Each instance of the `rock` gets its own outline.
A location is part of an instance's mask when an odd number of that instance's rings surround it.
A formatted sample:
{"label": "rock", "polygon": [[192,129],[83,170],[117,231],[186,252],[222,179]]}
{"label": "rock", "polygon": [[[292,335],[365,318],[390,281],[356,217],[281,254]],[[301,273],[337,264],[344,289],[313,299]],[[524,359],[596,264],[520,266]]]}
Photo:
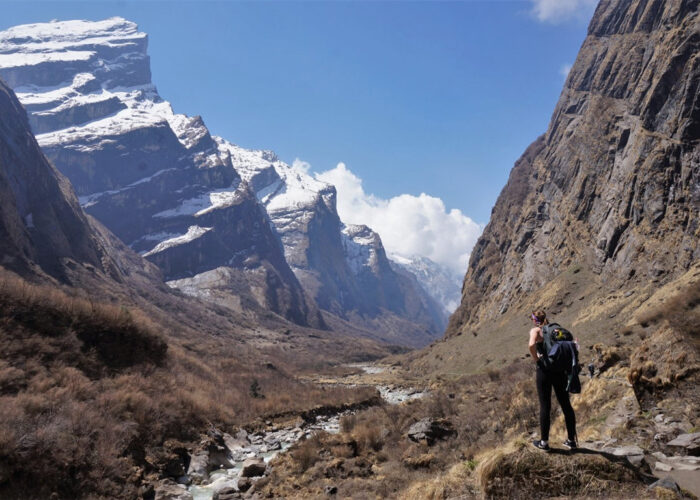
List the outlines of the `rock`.
{"label": "rock", "polygon": [[610,453],[616,456],[624,456],[631,464],[636,465],[640,465],[644,458],[644,450],[638,446],[634,445],[629,445],[631,446],[626,446],[614,448],[602,448],[604,452]]}
{"label": "rock", "polygon": [[260,476],[264,475],[267,466],[263,460],[256,458],[250,458],[243,462],[242,468],[240,473],[241,477],[253,477]]}
{"label": "rock", "polygon": [[325,494],[330,496],[335,495],[337,494],[338,490],[337,486],[333,485],[327,485],[324,490]]}
{"label": "rock", "polygon": [[648,486],[648,489],[653,491],[657,488],[665,489],[670,490],[676,493],[677,497],[682,498],[680,487],[678,485],[674,480],[669,477],[665,477],[655,482]]}
{"label": "rock", "polygon": [[209,455],[204,451],[200,451],[190,456],[190,463],[187,471],[187,475],[193,483],[200,484],[207,481],[209,477]]}
{"label": "rock", "polygon": [[212,500],[233,500],[242,499],[243,495],[233,487],[227,487],[220,490],[214,492],[213,497],[212,495]]}
{"label": "rock", "polygon": [[636,445],[631,445],[629,446],[625,446],[613,449],[612,453],[617,456],[622,456],[643,455],[645,451],[640,447]]}
{"label": "rock", "polygon": [[253,483],[249,477],[242,477],[238,479],[237,485],[238,489],[242,492],[248,491],[251,487]]}
{"label": "rock", "polygon": [[677,437],[673,440],[667,443],[668,446],[673,447],[683,448],[689,455],[696,456],[700,456],[700,432],[689,434],[682,434]]}
{"label": "rock", "polygon": [[193,500],[192,496],[185,487],[176,483],[171,480],[166,479],[158,483],[155,487],[155,500]]}
{"label": "rock", "polygon": [[673,470],[673,466],[669,464],[667,464],[663,462],[657,462],[654,466],[655,470],[666,472],[671,472],[669,471]]}
{"label": "rock", "polygon": [[282,446],[280,442],[278,441],[274,441],[267,444],[266,445],[268,451],[273,451],[280,450]]}
{"label": "rock", "polygon": [[407,434],[409,439],[416,442],[424,442],[430,446],[437,440],[446,438],[457,434],[453,427],[452,423],[446,419],[437,419],[425,418],[413,424],[409,429]]}
{"label": "rock", "polygon": [[223,434],[223,440],[228,449],[233,451],[247,446],[250,444],[247,437],[247,432],[242,429],[233,436],[227,434]]}

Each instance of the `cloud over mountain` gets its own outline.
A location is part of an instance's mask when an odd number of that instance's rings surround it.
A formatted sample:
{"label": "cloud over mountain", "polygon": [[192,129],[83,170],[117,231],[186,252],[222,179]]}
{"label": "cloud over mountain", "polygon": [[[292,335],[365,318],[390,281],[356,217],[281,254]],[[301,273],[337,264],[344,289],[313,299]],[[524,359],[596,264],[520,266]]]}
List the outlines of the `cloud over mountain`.
{"label": "cloud over mountain", "polygon": [[387,200],[366,193],[362,185],[362,180],[346,167],[345,163],[340,163],[333,169],[315,174],[317,179],[335,185],[338,193],[338,214],[345,223],[366,224],[379,233],[388,252],[406,256],[417,255],[427,257],[461,275],[466,271],[470,252],[484,228],[456,209],[447,210],[442,199],[422,193],[418,196],[402,194]]}

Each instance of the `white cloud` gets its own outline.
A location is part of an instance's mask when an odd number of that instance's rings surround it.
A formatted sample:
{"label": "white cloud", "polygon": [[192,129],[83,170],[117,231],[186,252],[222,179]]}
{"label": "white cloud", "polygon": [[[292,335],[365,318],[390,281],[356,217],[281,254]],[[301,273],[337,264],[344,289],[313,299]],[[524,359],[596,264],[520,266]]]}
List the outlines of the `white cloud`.
{"label": "white cloud", "polygon": [[311,167],[310,163],[309,163],[298,158],[297,158],[292,162],[292,167],[301,171],[305,174],[309,174],[309,171]]}
{"label": "white cloud", "polygon": [[580,19],[590,19],[599,0],[531,0],[533,4],[532,12],[539,21],[556,24],[577,18]]}
{"label": "white cloud", "polygon": [[344,163],[340,163],[333,169],[315,175],[317,179],[335,185],[338,193],[338,210],[340,218],[346,223],[367,225],[379,234],[388,253],[394,253],[404,256],[420,255],[446,266],[461,277],[466,271],[470,253],[483,228],[457,209],[447,210],[441,199],[423,193],[418,196],[403,194],[386,200],[364,192],[362,180],[349,170]]}
{"label": "white cloud", "polygon": [[561,76],[565,79],[568,77],[569,73],[572,68],[572,64],[565,64],[561,66],[560,71],[559,71]]}

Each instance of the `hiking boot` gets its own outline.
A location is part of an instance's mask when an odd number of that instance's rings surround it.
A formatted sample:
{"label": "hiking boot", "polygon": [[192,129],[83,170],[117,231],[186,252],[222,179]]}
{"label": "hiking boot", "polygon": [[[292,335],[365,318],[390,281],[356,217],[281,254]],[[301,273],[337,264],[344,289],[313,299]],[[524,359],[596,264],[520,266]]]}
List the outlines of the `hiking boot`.
{"label": "hiking boot", "polygon": [[563,445],[571,450],[577,449],[578,447],[577,443],[575,439],[573,440],[568,439],[563,442]]}
{"label": "hiking boot", "polygon": [[548,452],[550,451],[550,447],[549,447],[547,442],[540,440],[536,440],[532,442],[533,446],[541,450]]}

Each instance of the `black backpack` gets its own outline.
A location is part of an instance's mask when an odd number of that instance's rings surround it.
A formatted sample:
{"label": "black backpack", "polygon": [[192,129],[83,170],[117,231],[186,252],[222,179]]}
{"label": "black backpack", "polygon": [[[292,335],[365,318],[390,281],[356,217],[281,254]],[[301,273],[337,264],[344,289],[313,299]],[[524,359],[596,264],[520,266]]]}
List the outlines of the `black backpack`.
{"label": "black backpack", "polygon": [[[543,337],[542,348],[542,360],[546,369],[550,371],[563,372],[571,372],[573,367],[577,365],[576,353],[577,351],[572,333],[556,323],[551,323],[541,327]],[[572,345],[563,345],[567,343]]]}

